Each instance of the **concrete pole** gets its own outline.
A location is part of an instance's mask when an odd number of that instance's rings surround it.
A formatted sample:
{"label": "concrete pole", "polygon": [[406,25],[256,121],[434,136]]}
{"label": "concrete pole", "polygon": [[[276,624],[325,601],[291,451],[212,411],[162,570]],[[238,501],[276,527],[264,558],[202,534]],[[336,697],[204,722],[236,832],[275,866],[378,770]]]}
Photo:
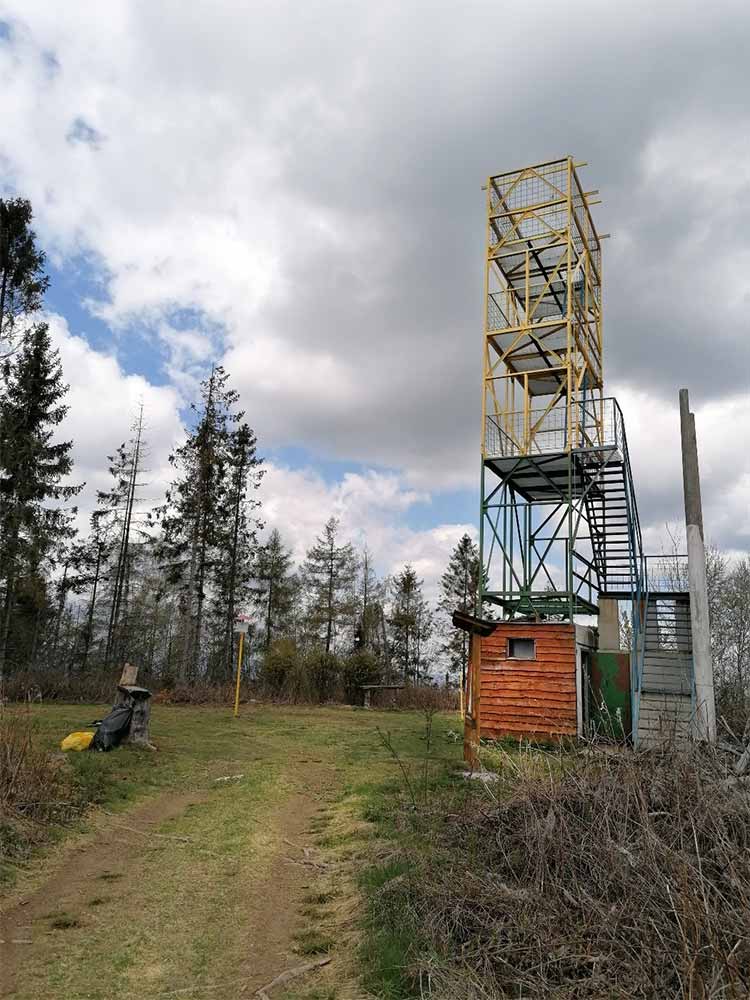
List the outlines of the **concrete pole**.
{"label": "concrete pole", "polygon": [[711,743],[716,742],[716,720],[706,573],[706,565],[697,446],[694,414],[690,412],[688,390],[682,388],[679,393],[681,428],[683,478],[688,558],[688,568],[694,672],[696,695],[696,712],[694,722],[694,734],[697,739]]}
{"label": "concrete pole", "polygon": [[617,598],[599,598],[598,634],[598,648],[607,651],[620,651],[619,617],[619,606]]}

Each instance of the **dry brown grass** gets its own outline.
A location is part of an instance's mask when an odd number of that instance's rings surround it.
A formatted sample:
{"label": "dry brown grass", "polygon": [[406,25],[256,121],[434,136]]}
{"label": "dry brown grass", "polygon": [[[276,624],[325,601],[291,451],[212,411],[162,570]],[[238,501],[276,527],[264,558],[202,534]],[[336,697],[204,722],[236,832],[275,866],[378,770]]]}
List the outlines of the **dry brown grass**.
{"label": "dry brown grass", "polygon": [[[454,689],[447,689],[443,687],[417,686],[409,685],[403,689],[395,692],[395,707],[405,710],[459,711],[459,692]],[[373,700],[373,705],[381,704],[385,708],[388,704],[388,691]]]}
{"label": "dry brown grass", "polygon": [[8,866],[25,857],[34,846],[47,838],[51,826],[69,821],[83,809],[80,792],[60,755],[51,753],[37,745],[33,738],[33,727],[29,713],[23,709],[15,710],[0,707],[0,878]]}
{"label": "dry brown grass", "polygon": [[588,752],[547,757],[547,767],[517,762],[502,769],[500,780],[484,798],[435,799],[426,829],[434,846],[411,856],[411,875],[382,888],[379,904],[386,920],[398,911],[420,942],[412,965],[423,994],[440,1000],[478,1000],[482,998],[650,998],[744,998],[750,995],[750,788],[731,779],[731,762],[719,753],[696,749],[645,754]]}

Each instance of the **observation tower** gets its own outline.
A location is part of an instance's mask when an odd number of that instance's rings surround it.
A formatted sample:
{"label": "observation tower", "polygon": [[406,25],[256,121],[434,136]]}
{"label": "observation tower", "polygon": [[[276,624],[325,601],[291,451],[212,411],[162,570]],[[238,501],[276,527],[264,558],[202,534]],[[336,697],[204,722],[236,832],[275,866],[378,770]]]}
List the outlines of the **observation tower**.
{"label": "observation tower", "polygon": [[[598,192],[584,189],[577,172],[583,165],[570,156],[488,177],[486,188],[486,235],[482,413],[480,549],[485,575],[477,607],[495,605],[498,623],[466,618],[455,623],[472,631],[472,659],[466,698],[467,746],[477,746],[479,736],[582,736],[591,722],[592,686],[610,665],[620,679],[608,690],[623,733],[645,743],[663,738],[663,720],[686,730],[695,708],[689,605],[685,578],[670,568],[666,582],[661,564],[649,585],[623,415],[615,399],[605,393],[602,326],[602,241],[591,216]],[[619,604],[623,600],[630,606],[630,651],[620,651]],[[590,627],[591,617],[599,615],[599,631]]]}
{"label": "observation tower", "polygon": [[485,297],[481,549],[489,581],[482,598],[501,607],[505,618],[521,616],[573,621],[576,614],[597,614],[600,595],[629,597],[638,587],[639,526],[622,416],[615,400],[605,396],[603,371],[601,241],[590,214],[595,192],[583,189],[572,157],[489,177],[487,184],[487,249],[485,267]]}

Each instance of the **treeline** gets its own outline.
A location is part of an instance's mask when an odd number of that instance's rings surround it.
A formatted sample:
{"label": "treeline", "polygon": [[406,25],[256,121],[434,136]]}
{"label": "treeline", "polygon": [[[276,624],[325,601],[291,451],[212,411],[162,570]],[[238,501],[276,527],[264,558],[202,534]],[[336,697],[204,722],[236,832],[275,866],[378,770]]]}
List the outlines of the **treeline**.
{"label": "treeline", "polygon": [[[368,549],[358,551],[331,517],[299,566],[295,565],[287,543],[278,529],[263,536],[259,493],[263,470],[256,439],[223,367],[215,366],[203,381],[189,415],[184,439],[170,456],[171,480],[163,499],[149,496],[148,414],[141,411],[107,458],[110,486],[97,492],[86,532],[76,531],[76,503],[84,488],[73,476],[72,443],[65,435],[67,384],[42,311],[48,283],[44,253],[37,245],[28,201],[0,199],[0,694],[20,695],[36,684],[59,692],[90,689],[89,679],[110,678],[126,660],[138,664],[145,681],[164,690],[223,684],[235,673],[237,650],[234,622],[239,612],[249,612],[254,623],[243,670],[274,694],[297,698],[351,697],[361,683],[445,684],[449,675],[458,684],[467,669],[468,637],[449,622],[454,609],[474,610],[479,572],[478,550],[467,535],[458,542],[442,577],[438,602],[429,604],[417,572],[409,564],[390,578],[378,579]],[[746,718],[750,701],[750,559],[732,560],[712,548],[707,561],[718,707],[728,721]]]}
{"label": "treeline", "polygon": [[[750,556],[732,560],[713,545],[707,548],[707,576],[713,664],[719,720],[723,736],[727,736],[727,725],[741,738],[745,726],[750,724]],[[750,736],[750,729],[745,735]]]}
{"label": "treeline", "polygon": [[72,441],[64,439],[67,384],[41,312],[48,283],[44,253],[37,247],[27,200],[0,201],[0,354],[0,682],[17,693],[12,680],[73,687],[86,678],[109,676],[127,661],[139,664],[145,681],[165,689],[226,682],[236,670],[237,642],[233,624],[239,612],[249,612],[253,625],[244,668],[277,694],[325,698],[336,692],[351,696],[360,683],[433,684],[438,661],[441,681],[462,676],[468,652],[465,634],[452,629],[449,616],[456,607],[474,607],[478,575],[478,550],[467,535],[458,543],[442,580],[440,601],[433,608],[425,598],[421,579],[409,564],[392,578],[378,579],[368,550],[359,551],[342,535],[338,520],[330,518],[298,567],[278,529],[259,541],[262,525],[258,492],[263,472],[256,439],[223,367],[213,367],[191,408],[185,439],[170,455],[171,481],[161,501],[149,497],[148,414],[141,409],[127,435],[106,458],[111,486],[98,492],[86,532],[76,531],[76,501],[85,485],[73,483]]}

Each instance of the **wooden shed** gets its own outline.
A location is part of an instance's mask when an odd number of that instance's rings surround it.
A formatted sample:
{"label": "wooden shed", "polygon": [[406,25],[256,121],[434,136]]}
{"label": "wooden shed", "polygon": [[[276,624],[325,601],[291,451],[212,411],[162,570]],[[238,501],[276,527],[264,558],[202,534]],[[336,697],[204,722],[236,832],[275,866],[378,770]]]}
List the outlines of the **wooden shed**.
{"label": "wooden shed", "polygon": [[571,623],[522,621],[498,622],[490,635],[472,635],[472,667],[470,675],[467,722],[472,730],[472,739],[505,737],[554,740],[582,735],[586,726],[588,706],[584,694],[590,670],[590,656],[596,646],[596,630]]}

